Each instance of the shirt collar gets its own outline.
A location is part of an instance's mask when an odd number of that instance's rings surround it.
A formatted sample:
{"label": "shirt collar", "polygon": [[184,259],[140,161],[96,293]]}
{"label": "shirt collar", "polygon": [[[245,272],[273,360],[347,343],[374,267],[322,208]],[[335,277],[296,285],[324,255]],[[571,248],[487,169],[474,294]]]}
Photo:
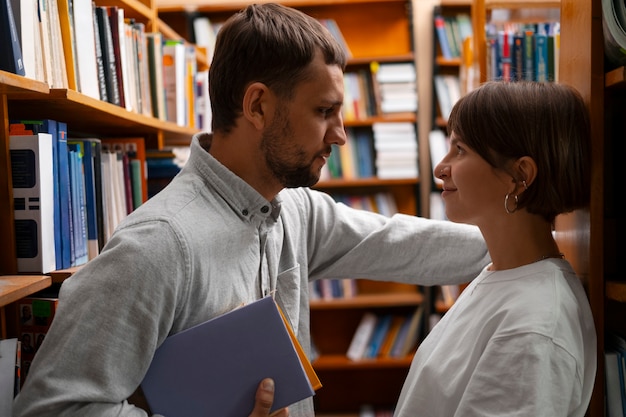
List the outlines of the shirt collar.
{"label": "shirt collar", "polygon": [[201,176],[207,185],[214,190],[227,202],[240,218],[250,221],[264,221],[270,218],[276,221],[279,216],[281,208],[281,199],[277,195],[272,201],[268,201],[252,187],[213,157],[206,149],[210,148],[212,133],[202,132],[196,134],[192,139],[190,147],[190,156],[183,170],[192,171]]}

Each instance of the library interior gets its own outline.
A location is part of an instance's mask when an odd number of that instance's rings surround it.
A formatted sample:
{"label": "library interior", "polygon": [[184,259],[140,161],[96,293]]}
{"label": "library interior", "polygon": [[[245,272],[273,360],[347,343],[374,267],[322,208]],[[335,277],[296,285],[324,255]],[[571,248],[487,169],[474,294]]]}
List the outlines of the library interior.
{"label": "library interior", "polygon": [[[217,34],[226,20],[251,3],[270,3],[264,0],[0,0],[0,228],[3,241],[0,253],[0,415],[11,410],[12,401],[28,377],[29,367],[54,320],[60,286],[102,252],[122,220],[165,188],[189,160],[191,137],[211,128],[212,116],[208,80]],[[449,147],[447,120],[458,99],[488,80],[565,83],[579,90],[589,111],[591,127],[591,198],[589,207],[557,216],[552,231],[558,246],[581,280],[591,307],[597,338],[597,371],[587,417],[626,416],[626,278],[618,271],[617,241],[626,228],[617,200],[626,178],[618,167],[626,129],[626,4],[618,0],[277,0],[318,20],[341,46],[347,58],[341,114],[347,143],[334,147],[314,188],[349,206],[390,216],[397,213],[446,221],[441,182],[432,172]],[[310,354],[302,359],[322,385],[312,395],[317,417],[391,417],[416,351],[424,338],[453,305],[468,283],[433,287],[352,277],[315,280],[309,284]]]}

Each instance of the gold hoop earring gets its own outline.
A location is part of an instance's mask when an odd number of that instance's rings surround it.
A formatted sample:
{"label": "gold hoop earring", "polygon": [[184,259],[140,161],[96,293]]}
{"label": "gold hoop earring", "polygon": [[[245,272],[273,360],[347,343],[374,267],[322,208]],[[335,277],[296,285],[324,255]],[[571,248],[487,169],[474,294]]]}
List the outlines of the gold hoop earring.
{"label": "gold hoop earring", "polygon": [[507,193],[504,200],[504,206],[505,210],[508,214],[512,214],[513,213],[517,210],[518,202],[518,197],[517,195],[513,195],[514,202],[514,206],[512,210],[508,208],[509,202],[509,198],[511,194]]}

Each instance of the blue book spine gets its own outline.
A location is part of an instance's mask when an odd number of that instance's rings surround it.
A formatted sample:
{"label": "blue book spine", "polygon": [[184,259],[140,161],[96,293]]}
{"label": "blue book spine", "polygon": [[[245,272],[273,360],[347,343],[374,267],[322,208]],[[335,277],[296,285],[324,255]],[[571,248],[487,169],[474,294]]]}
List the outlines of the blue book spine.
{"label": "blue book spine", "polygon": [[67,123],[63,122],[57,122],[58,129],[57,146],[58,173],[59,193],[60,221],[60,229],[62,256],[62,268],[68,268],[72,266],[71,251],[71,220],[71,214],[70,177],[67,142]]}
{"label": "blue book spine", "polygon": [[445,25],[445,21],[443,16],[436,15],[434,18],[434,24],[442,55],[446,59],[452,59],[453,56],[449,42],[446,32]]}
{"label": "blue book spine", "polygon": [[58,148],[58,125],[55,120],[45,119],[43,122],[43,128],[45,132],[51,134],[52,138],[53,162],[53,182],[54,204],[54,217],[55,247],[56,269],[63,269],[62,245],[61,234],[61,219],[60,194],[59,171]]}
{"label": "blue book spine", "polygon": [[82,153],[79,147],[72,143],[68,143],[70,159],[70,165],[72,173],[71,177],[71,181],[73,220],[74,266],[78,266],[86,263],[88,259],[87,242],[86,207],[84,188],[85,190],[82,160]]}
{"label": "blue book spine", "polygon": [[548,81],[548,54],[547,35],[543,33],[536,33],[534,36],[535,62],[534,60],[535,81],[542,82]]}
{"label": "blue book spine", "polygon": [[377,357],[388,330],[391,323],[392,317],[389,313],[378,318],[372,337],[369,344],[367,352],[365,357],[369,358],[373,358]]}
{"label": "blue book spine", "polygon": [[82,157],[85,209],[86,213],[86,229],[88,258],[92,259],[99,253],[98,244],[98,237],[97,214],[95,182],[94,163],[94,149],[90,140],[87,139],[83,140],[70,140],[69,144],[79,149]]}

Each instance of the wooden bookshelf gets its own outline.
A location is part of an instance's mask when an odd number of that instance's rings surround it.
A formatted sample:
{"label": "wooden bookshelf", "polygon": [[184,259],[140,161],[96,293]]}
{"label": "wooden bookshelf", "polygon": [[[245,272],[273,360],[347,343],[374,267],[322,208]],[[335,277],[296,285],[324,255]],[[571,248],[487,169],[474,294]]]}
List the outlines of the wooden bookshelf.
{"label": "wooden bookshelf", "polygon": [[605,69],[602,23],[602,6],[600,0],[585,1],[581,0],[474,0],[472,5],[476,46],[481,73],[485,74],[484,30],[488,11],[498,8],[518,9],[525,8],[555,8],[559,10],[561,41],[559,69],[559,82],[574,86],[581,92],[590,110],[592,134],[592,171],[591,202],[589,208],[557,217],[555,227],[555,237],[566,258],[570,261],[586,288],[594,317],[598,343],[598,368],[594,390],[587,414],[591,417],[601,417],[605,415],[604,349],[604,336],[607,331],[615,331],[626,335],[626,326],[622,320],[626,315],[626,286],[621,269],[618,265],[617,239],[626,231],[626,222],[615,192],[625,180],[624,171],[619,169],[619,156],[624,150],[623,133],[626,129],[626,88],[624,67]]}
{"label": "wooden bookshelf", "polygon": [[0,339],[7,339],[7,327],[5,307],[12,303],[30,295],[51,285],[51,277],[46,275],[5,275],[0,277]]}
{"label": "wooden bookshelf", "polygon": [[534,23],[543,20],[540,15],[550,9],[561,10],[561,2],[557,0],[474,0],[472,4],[472,11],[474,30],[474,44],[475,58],[478,63],[480,78],[480,82],[487,81],[487,62],[486,37],[485,28],[491,11],[495,9],[505,9],[513,11],[534,9],[539,10],[539,18],[533,18],[529,21],[521,20],[517,23]]}
{"label": "wooden bookshelf", "polygon": [[[92,98],[71,89],[50,89],[47,83],[6,72],[0,70],[0,164],[3,168],[0,172],[0,199],[3,203],[0,207],[0,228],[3,232],[5,244],[0,254],[0,301],[4,312],[4,307],[10,308],[14,302],[54,283],[60,283],[74,272],[74,269],[52,272],[50,276],[28,276],[17,275],[12,189],[9,146],[9,121],[15,119],[41,119],[46,118],[65,121],[70,129],[70,133],[85,136],[136,136],[145,138],[147,144],[151,147],[159,149],[167,145],[186,145],[190,143],[190,138],[197,130],[133,112],[112,104]],[[96,6],[117,6],[123,8],[127,17],[145,24],[148,31],[157,30],[162,22],[158,21],[156,8],[153,1],[145,0],[95,0]],[[198,52],[198,59],[202,58],[202,52]],[[3,337],[7,336],[3,325]]]}

